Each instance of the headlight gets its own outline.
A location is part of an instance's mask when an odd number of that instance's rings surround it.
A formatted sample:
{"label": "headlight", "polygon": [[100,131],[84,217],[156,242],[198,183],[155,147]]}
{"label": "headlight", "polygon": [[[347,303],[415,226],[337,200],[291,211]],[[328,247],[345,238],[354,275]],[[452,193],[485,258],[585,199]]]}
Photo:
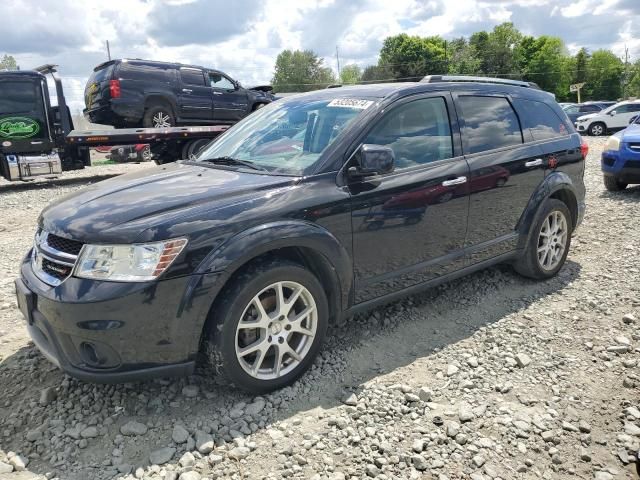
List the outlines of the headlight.
{"label": "headlight", "polygon": [[607,140],[604,147],[604,150],[611,150],[616,151],[620,149],[620,145],[621,141],[619,136],[615,135],[611,135]]}
{"label": "headlight", "polygon": [[132,282],[142,282],[156,279],[167,269],[187,244],[187,239],[181,238],[161,242],[127,245],[84,245],[82,249],[73,274],[78,277],[111,281]]}

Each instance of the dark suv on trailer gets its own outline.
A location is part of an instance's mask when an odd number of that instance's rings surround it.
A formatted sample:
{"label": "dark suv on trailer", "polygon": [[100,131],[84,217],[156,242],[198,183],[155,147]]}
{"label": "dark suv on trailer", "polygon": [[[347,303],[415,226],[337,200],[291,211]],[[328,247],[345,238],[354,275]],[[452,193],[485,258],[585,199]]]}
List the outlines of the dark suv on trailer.
{"label": "dark suv on trailer", "polygon": [[237,81],[220,71],[197,66],[133,59],[110,60],[95,67],[85,87],[85,115],[90,122],[118,127],[168,127],[180,125],[223,124],[235,123],[253,111],[269,103],[274,99],[269,86],[246,89]]}
{"label": "dark suv on trailer", "polygon": [[42,352],[70,375],[92,381],[124,381],[192,372],[199,353],[239,386],[258,393],[290,384],[310,366],[322,343],[328,323],[355,312],[500,262],[510,262],[525,276],[543,280],[554,276],[564,264],[575,228],[580,224],[585,210],[583,177],[586,146],[551,95],[523,82],[433,76],[419,82],[333,88],[282,99],[247,117],[198,154],[197,158],[100,182],[48,206],[39,217],[34,245],[25,258],[16,285],[19,305],[28,321],[29,333]]}

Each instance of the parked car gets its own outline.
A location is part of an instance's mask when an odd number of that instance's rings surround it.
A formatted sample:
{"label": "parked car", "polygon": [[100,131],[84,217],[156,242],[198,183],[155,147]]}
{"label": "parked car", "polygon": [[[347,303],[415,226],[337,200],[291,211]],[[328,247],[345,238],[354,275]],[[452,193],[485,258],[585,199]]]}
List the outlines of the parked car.
{"label": "parked car", "polygon": [[600,111],[607,107],[595,102],[586,102],[588,103],[577,104],[573,104],[563,107],[563,109],[572,123],[575,125],[576,122],[579,117],[592,113],[596,113]]}
{"label": "parked car", "polygon": [[190,65],[142,60],[117,59],[97,65],[89,78],[85,90],[85,116],[90,122],[118,127],[152,127],[159,128],[183,125],[218,124],[232,124],[272,101],[271,87],[263,86],[247,89],[223,72],[213,69]]}
{"label": "parked car", "polygon": [[634,123],[630,124],[626,129],[615,134],[608,139],[601,156],[601,166],[603,173],[603,177],[605,188],[610,191],[618,191],[623,190],[630,184],[640,184],[640,116],[637,116]]}
{"label": "parked car", "polygon": [[606,108],[600,112],[584,115],[578,118],[575,124],[578,132],[596,136],[601,136],[606,134],[611,131],[621,130],[627,126],[630,119],[640,111],[640,101],[626,101],[620,102]]}
{"label": "parked car", "polygon": [[134,145],[123,145],[111,147],[108,159],[118,163],[137,162],[144,162],[153,160],[150,148],[148,144],[136,144]]}
{"label": "parked car", "polygon": [[[367,308],[498,263],[509,262],[524,276],[541,280],[555,276],[562,267],[585,209],[584,162],[587,148],[551,95],[523,82],[495,79],[466,80],[437,76],[419,82],[353,86],[319,90],[281,99],[244,119],[200,152],[197,158],[108,179],[50,204],[40,215],[33,246],[24,259],[16,284],[18,303],[34,343],[52,361],[73,376],[89,381],[120,382],[193,372],[197,358],[204,358],[239,387],[260,393],[288,385],[307,370],[320,350],[328,324]],[[367,229],[367,221],[394,209],[394,199],[404,196],[406,203],[385,228]],[[446,199],[427,192],[452,187],[455,193]],[[424,203],[409,193],[426,191]]]}

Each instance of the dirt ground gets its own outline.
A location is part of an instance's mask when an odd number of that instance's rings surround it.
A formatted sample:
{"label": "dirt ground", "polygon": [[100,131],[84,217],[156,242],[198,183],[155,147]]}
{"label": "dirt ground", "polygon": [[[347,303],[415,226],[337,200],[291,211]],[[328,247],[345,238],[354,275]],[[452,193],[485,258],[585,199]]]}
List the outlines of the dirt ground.
{"label": "dirt ground", "polygon": [[521,278],[508,266],[498,266],[380,308],[331,329],[325,349],[308,374],[293,386],[262,397],[253,397],[221,384],[204,368],[193,377],[114,386],[86,384],[67,377],[46,361],[30,342],[14,298],[13,285],[21,259],[30,247],[39,211],[50,202],[103,177],[152,166],[148,165],[106,165],[69,173],[55,181],[26,184],[0,183],[2,218],[0,225],[0,479],[21,480],[36,478],[82,479],[141,478],[172,480],[288,478],[339,479],[585,479],[636,479],[635,454],[640,448],[640,185],[615,194],[604,191],[598,162],[604,139],[587,138],[590,148],[586,171],[587,205],[586,219],[575,235],[567,263],[557,277],[542,283]]}

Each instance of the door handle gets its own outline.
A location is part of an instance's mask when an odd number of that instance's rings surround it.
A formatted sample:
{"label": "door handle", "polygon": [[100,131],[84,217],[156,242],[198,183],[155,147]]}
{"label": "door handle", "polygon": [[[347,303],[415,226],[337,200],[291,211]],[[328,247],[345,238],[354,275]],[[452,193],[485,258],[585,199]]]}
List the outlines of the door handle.
{"label": "door handle", "polygon": [[541,159],[536,159],[534,160],[525,162],[525,166],[528,167],[535,167],[540,166],[543,164],[543,160]]}
{"label": "door handle", "polygon": [[452,186],[466,183],[467,182],[467,178],[466,176],[462,176],[451,180],[447,180],[442,182],[442,186]]}
{"label": "door handle", "polygon": [[192,93],[193,90],[192,89],[188,89],[184,88],[183,87],[182,92],[187,93]]}
{"label": "door handle", "polygon": [[221,92],[213,91],[213,94],[216,95],[222,95],[223,93]]}

